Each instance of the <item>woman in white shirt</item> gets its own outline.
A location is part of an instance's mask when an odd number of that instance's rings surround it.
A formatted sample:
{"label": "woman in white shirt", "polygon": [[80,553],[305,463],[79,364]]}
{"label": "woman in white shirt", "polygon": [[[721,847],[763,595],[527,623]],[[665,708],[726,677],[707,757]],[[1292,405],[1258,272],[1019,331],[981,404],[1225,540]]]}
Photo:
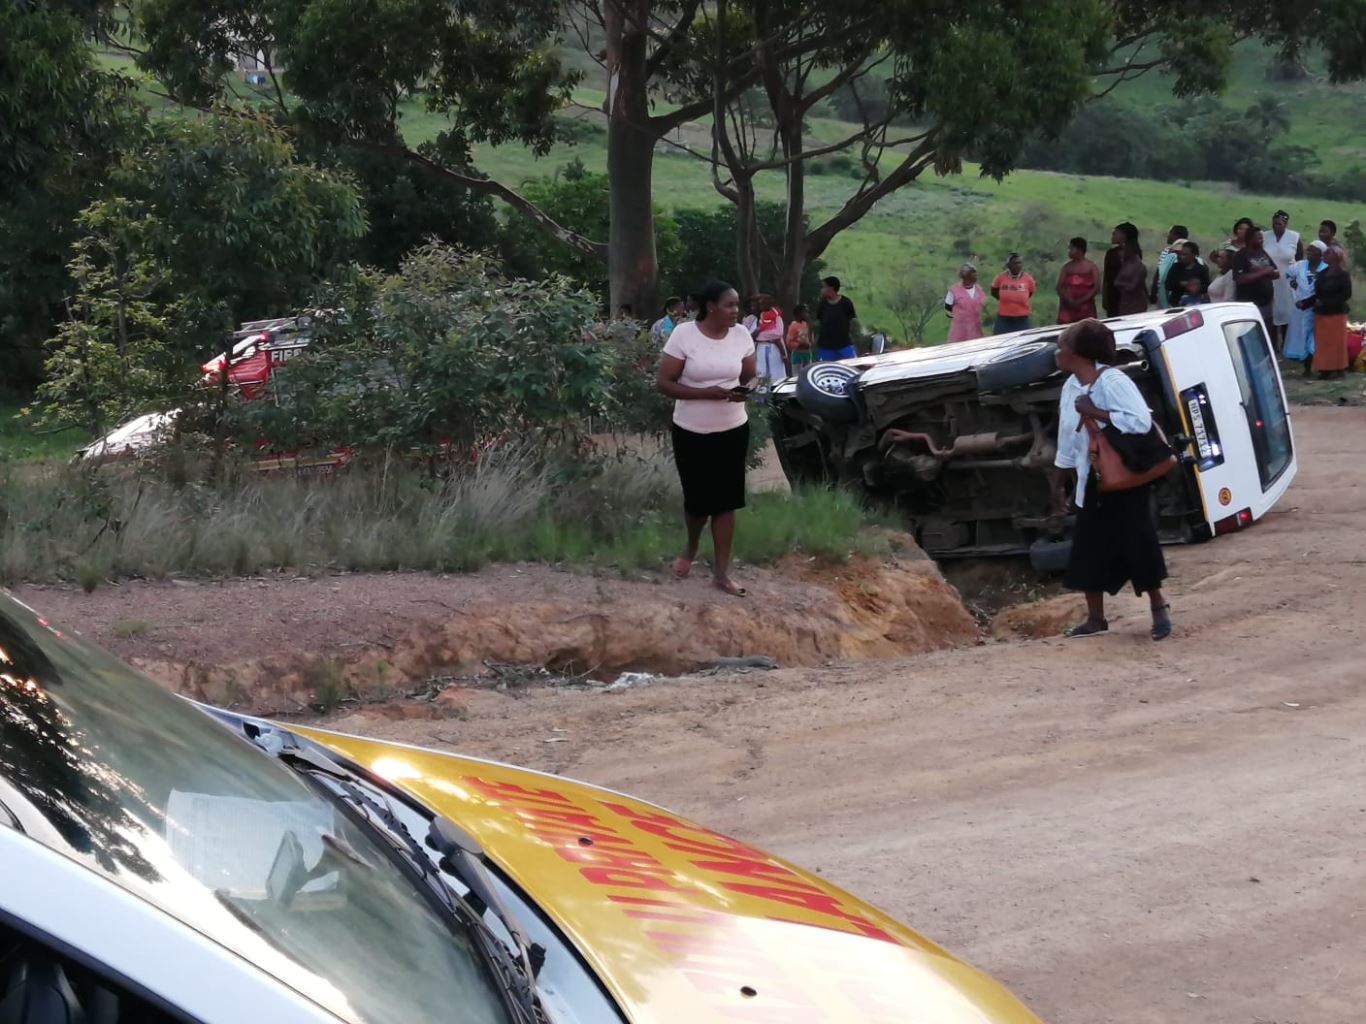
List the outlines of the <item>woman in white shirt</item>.
{"label": "woman in white shirt", "polygon": [[1231,270],[1231,257],[1233,250],[1226,245],[1212,250],[1209,255],[1210,263],[1219,271],[1219,275],[1211,280],[1207,293],[1211,302],[1234,302],[1236,283]]}
{"label": "woman in white shirt", "polygon": [[1088,620],[1066,631],[1072,637],[1095,635],[1109,630],[1104,610],[1105,594],[1115,595],[1128,582],[1138,595],[1149,594],[1153,625],[1150,636],[1157,641],[1171,634],[1170,610],[1160,587],[1167,574],[1150,502],[1151,485],[1121,491],[1101,492],[1090,465],[1088,431],[1083,420],[1089,419],[1125,434],[1146,434],[1152,427],[1152,415],[1135,383],[1114,365],[1116,357],[1113,332],[1099,320],[1088,319],[1069,326],[1059,338],[1058,367],[1070,375],[1060,395],[1058,442],[1055,465],[1061,469],[1055,503],[1057,512],[1065,508],[1067,473],[1075,473],[1074,498],[1077,512],[1072,549],[1063,584],[1086,595]]}
{"label": "woman in white shirt", "polygon": [[1283,210],[1277,210],[1272,219],[1272,230],[1264,236],[1264,249],[1275,265],[1281,276],[1274,280],[1273,319],[1278,337],[1273,339],[1283,349],[1294,310],[1294,300],[1291,288],[1286,278],[1286,273],[1291,264],[1304,258],[1304,254],[1299,233],[1289,229],[1289,214]]}
{"label": "woman in white shirt", "polygon": [[749,436],[746,406],[747,387],[756,377],[756,346],[749,332],[738,324],[739,299],[735,290],[723,282],[712,282],[699,294],[697,319],[676,325],[665,346],[657,377],[657,390],[675,399],[672,433],[674,455],[683,491],[687,539],[684,553],[673,562],[675,576],[686,579],[696,558],[703,529],[710,519],[714,548],[713,581],[718,588],[737,597],[746,593],[729,578],[729,564],[735,526],[735,511],[745,506],[745,475]]}

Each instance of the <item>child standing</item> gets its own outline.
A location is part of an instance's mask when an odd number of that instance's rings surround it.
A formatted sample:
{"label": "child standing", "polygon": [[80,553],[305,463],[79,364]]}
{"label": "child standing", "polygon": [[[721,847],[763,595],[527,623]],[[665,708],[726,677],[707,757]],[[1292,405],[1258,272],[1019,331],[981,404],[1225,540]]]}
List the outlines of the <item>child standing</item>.
{"label": "child standing", "polygon": [[1180,298],[1178,305],[1183,307],[1210,303],[1210,298],[1204,289],[1202,281],[1195,277],[1188,277],[1183,281],[1184,293]]}
{"label": "child standing", "polygon": [[791,364],[794,368],[807,365],[813,361],[811,328],[808,307],[804,304],[797,304],[793,310],[793,319],[787,328],[786,344]]}

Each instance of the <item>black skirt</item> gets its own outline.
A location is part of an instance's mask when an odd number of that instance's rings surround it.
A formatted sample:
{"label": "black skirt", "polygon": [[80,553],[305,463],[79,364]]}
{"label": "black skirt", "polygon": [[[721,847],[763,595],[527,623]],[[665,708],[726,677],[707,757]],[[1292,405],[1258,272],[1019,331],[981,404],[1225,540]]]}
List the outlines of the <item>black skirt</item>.
{"label": "black skirt", "polygon": [[745,480],[749,433],[749,423],[729,430],[713,433],[695,433],[674,424],[672,428],[673,453],[682,487],[686,514],[695,517],[709,517],[745,507]]}
{"label": "black skirt", "polygon": [[1127,583],[1131,582],[1137,595],[1159,588],[1167,573],[1151,503],[1151,485],[1118,492],[1100,492],[1098,479],[1092,475],[1086,490],[1085,506],[1078,510],[1069,563],[1064,576],[1064,585],[1073,590],[1114,595]]}

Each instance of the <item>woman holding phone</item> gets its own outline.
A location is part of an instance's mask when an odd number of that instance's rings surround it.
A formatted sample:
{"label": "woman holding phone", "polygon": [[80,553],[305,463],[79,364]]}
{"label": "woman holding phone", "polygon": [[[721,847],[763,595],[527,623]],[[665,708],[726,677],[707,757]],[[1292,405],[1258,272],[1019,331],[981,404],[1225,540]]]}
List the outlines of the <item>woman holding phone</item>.
{"label": "woman holding phone", "polygon": [[697,319],[677,325],[666,343],[657,376],[657,390],[675,400],[672,431],[673,450],[683,492],[687,536],[685,550],[672,564],[677,578],[687,578],[697,554],[702,532],[710,520],[714,548],[713,581],[716,587],[737,597],[747,593],[729,578],[729,566],[735,526],[735,511],[745,506],[745,477],[749,432],[745,401],[756,377],[756,352],[753,337],[738,323],[739,299],[736,290],[724,282],[711,282],[699,293]]}

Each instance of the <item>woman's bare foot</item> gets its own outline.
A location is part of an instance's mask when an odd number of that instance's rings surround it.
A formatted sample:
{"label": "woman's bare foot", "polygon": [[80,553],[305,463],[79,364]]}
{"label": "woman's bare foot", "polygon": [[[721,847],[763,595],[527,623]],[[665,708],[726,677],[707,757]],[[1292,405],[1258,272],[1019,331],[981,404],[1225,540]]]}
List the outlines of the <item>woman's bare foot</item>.
{"label": "woman's bare foot", "polygon": [[672,570],[676,579],[687,579],[690,574],[693,560],[684,556],[680,556],[672,562]]}
{"label": "woman's bare foot", "polygon": [[738,597],[746,597],[748,593],[746,589],[736,584],[727,577],[716,577],[713,581],[714,586],[726,593]]}

